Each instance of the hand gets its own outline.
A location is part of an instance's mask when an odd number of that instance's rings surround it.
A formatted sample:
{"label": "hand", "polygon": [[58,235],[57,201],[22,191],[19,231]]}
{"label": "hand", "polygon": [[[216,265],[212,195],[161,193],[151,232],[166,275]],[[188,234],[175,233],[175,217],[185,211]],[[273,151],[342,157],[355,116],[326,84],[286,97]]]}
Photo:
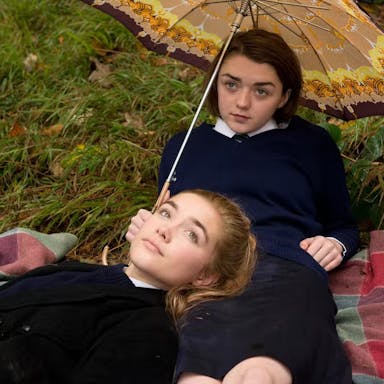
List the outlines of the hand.
{"label": "hand", "polygon": [[131,222],[128,228],[128,232],[126,233],[125,238],[130,242],[132,241],[139,231],[144,223],[148,220],[148,218],[152,216],[151,212],[145,209],[140,209],[137,213],[136,215],[131,218]]}
{"label": "hand", "polygon": [[343,261],[342,254],[343,250],[341,245],[333,239],[320,236],[313,237],[307,238],[300,242],[300,247],[308,253],[327,271],[329,271],[337,267]]}

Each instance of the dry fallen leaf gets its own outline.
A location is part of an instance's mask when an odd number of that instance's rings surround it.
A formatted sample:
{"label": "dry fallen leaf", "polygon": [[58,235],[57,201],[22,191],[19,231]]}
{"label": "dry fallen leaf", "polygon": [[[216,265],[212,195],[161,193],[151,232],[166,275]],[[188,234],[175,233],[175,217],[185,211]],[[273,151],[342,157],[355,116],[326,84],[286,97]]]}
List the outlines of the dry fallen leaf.
{"label": "dry fallen leaf", "polygon": [[153,61],[153,65],[156,66],[160,66],[169,65],[169,59],[168,59],[165,57],[158,57]]}
{"label": "dry fallen leaf", "polygon": [[58,134],[62,131],[63,127],[64,127],[63,124],[54,124],[56,125],[52,125],[46,128],[41,131],[41,134],[46,136],[50,136]]}
{"label": "dry fallen leaf", "polygon": [[27,72],[31,72],[36,69],[38,60],[38,56],[30,52],[23,62],[24,66],[24,68]]}
{"label": "dry fallen leaf", "polygon": [[188,66],[178,72],[178,78],[182,81],[187,81],[195,78],[201,75],[202,71],[200,69],[193,67]]}
{"label": "dry fallen leaf", "polygon": [[110,66],[102,63],[97,59],[93,57],[89,58],[93,64],[94,62],[96,69],[92,71],[92,72],[88,78],[89,82],[95,82],[99,83],[102,87],[108,88],[112,86],[112,82],[107,78],[111,74],[111,70]]}
{"label": "dry fallen leaf", "polygon": [[122,123],[123,126],[127,126],[132,127],[136,129],[143,129],[145,128],[145,124],[141,117],[136,115],[137,116],[134,116],[128,113],[124,113],[125,122]]}
{"label": "dry fallen leaf", "polygon": [[54,177],[62,177],[64,173],[64,169],[59,162],[53,162],[49,167],[49,168],[51,172]]}
{"label": "dry fallen leaf", "polygon": [[24,126],[20,125],[17,121],[15,121],[12,126],[12,127],[8,133],[9,136],[12,137],[21,136],[26,134],[27,130]]}
{"label": "dry fallen leaf", "polygon": [[93,110],[92,108],[88,108],[86,111],[80,114],[73,114],[72,119],[71,117],[71,122],[76,125],[79,126],[83,124],[90,118],[93,116]]}

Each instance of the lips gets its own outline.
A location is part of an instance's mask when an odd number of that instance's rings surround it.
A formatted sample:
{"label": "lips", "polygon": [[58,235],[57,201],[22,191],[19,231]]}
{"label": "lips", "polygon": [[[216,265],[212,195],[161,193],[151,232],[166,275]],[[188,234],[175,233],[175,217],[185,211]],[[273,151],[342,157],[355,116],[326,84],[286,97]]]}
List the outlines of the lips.
{"label": "lips", "polygon": [[162,256],[162,253],[160,249],[156,243],[149,239],[143,239],[144,246],[149,250],[154,253],[158,254]]}
{"label": "lips", "polygon": [[232,114],[232,118],[236,121],[241,123],[246,122],[250,119],[248,116],[246,116],[238,114]]}

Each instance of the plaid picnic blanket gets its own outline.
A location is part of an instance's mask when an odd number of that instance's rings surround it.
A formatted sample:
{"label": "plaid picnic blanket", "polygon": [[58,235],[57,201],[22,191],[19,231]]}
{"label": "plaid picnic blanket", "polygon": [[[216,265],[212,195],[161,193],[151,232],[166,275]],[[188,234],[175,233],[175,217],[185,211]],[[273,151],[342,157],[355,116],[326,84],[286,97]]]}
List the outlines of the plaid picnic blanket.
{"label": "plaid picnic blanket", "polygon": [[[382,384],[384,380],[384,323],[382,319],[384,315],[384,230],[371,232],[369,248],[361,250],[342,266],[329,274],[330,287],[338,307],[338,312],[336,318],[338,333],[343,343],[352,365],[354,384]],[[61,260],[66,254],[78,242],[76,236],[68,233],[62,233],[46,234],[24,228],[15,228],[0,235],[0,283],[34,268]]]}
{"label": "plaid picnic blanket", "polygon": [[5,281],[22,274],[34,268],[47,264],[56,262],[62,259],[65,255],[77,242],[77,237],[68,233],[63,233],[45,234],[32,230],[18,227],[0,234],[0,280]]}
{"label": "plaid picnic blanket", "polygon": [[384,380],[384,258],[384,230],[371,231],[369,248],[361,250],[340,268],[330,273],[330,287],[338,307],[338,312],[336,318],[338,334],[343,342],[345,349],[352,364],[353,378],[353,384],[382,384]]}

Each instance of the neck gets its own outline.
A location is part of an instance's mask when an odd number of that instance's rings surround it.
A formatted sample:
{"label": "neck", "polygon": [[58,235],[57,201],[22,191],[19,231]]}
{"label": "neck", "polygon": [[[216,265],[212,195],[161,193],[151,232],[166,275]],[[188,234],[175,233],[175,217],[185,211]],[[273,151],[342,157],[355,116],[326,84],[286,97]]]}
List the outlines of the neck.
{"label": "neck", "polygon": [[152,278],[146,274],[141,271],[140,269],[136,268],[134,264],[130,263],[127,267],[124,268],[124,273],[130,278],[143,283],[146,285],[150,286],[150,287],[164,290],[168,290],[168,287],[166,287],[158,281]]}

